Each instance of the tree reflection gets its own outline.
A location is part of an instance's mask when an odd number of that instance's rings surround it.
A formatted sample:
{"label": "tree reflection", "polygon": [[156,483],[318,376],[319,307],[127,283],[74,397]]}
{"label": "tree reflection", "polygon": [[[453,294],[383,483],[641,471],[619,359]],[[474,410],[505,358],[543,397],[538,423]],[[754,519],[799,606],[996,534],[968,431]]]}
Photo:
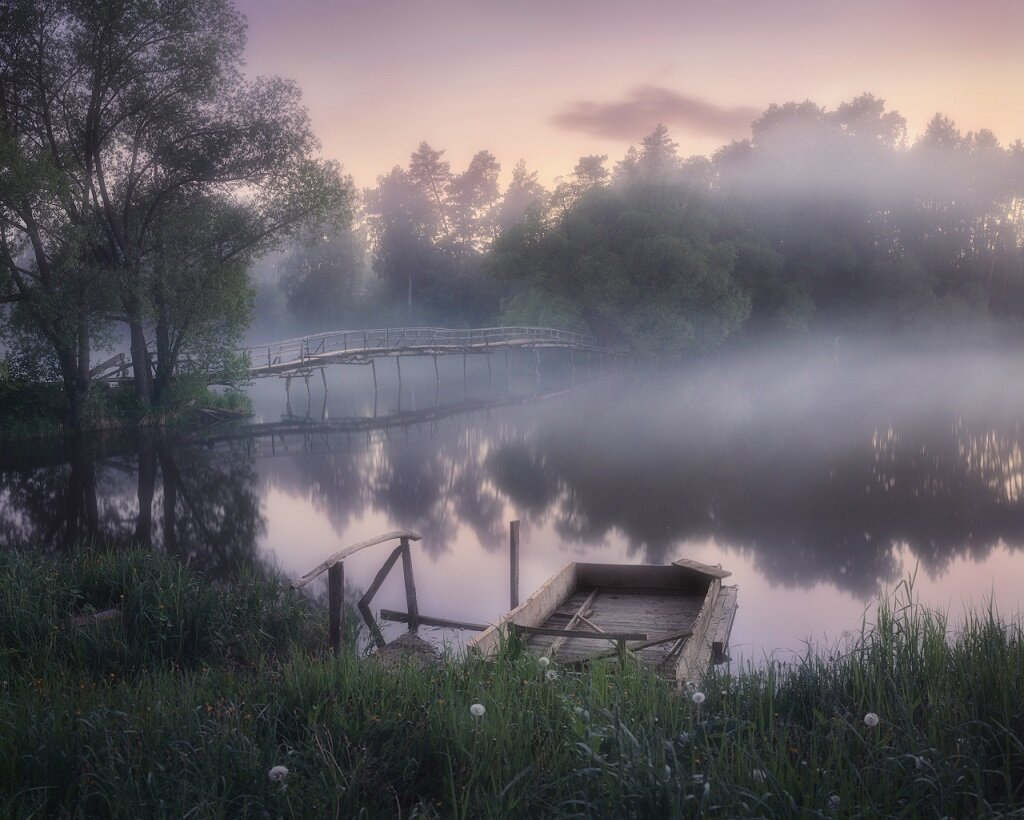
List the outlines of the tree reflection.
{"label": "tree reflection", "polygon": [[736,411],[736,395],[728,403],[741,418],[726,419],[704,406],[699,417],[656,394],[642,408],[629,402],[549,425],[536,434],[513,436],[495,447],[488,462],[496,485],[530,521],[539,525],[550,520],[563,540],[594,545],[616,530],[627,538],[631,555],[656,564],[676,556],[680,542],[709,540],[752,556],[757,567],[774,582],[803,586],[826,580],[861,597],[875,593],[880,583],[894,580],[904,570],[895,552],[905,545],[928,573],[940,573],[957,557],[984,558],[998,545],[1024,546],[1024,506],[1020,424],[997,429],[988,418],[973,422],[942,407],[923,417],[872,404],[830,413],[815,402],[806,414],[774,416],[771,407]]}
{"label": "tree reflection", "polygon": [[216,578],[230,578],[243,561],[251,562],[266,525],[260,511],[254,464],[244,452],[222,449],[214,453],[195,447],[176,447],[160,434],[72,439],[46,463],[36,467],[28,454],[18,454],[0,464],[0,545],[63,552],[92,542],[120,548],[135,545],[163,549],[179,556]]}

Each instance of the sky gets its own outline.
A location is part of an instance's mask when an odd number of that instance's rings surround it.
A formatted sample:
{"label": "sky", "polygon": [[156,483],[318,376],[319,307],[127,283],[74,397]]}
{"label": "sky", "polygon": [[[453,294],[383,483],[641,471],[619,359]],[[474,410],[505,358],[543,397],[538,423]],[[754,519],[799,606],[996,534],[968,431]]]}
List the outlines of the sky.
{"label": "sky", "polygon": [[502,165],[504,180],[520,158],[547,184],[571,171],[580,155],[608,154],[610,166],[659,122],[667,124],[682,156],[709,154],[727,142],[749,136],[749,123],[770,104],[809,99],[829,109],[868,91],[905,116],[912,139],[938,111],[952,118],[963,132],[989,127],[1005,145],[1024,135],[1024,1],[1009,0],[631,0],[235,0],[249,21],[248,73],[289,77],[300,85],[325,157],[338,160],[360,188],[373,185],[377,176],[407,161],[422,140],[445,152],[454,172],[464,170],[474,152],[489,149]]}

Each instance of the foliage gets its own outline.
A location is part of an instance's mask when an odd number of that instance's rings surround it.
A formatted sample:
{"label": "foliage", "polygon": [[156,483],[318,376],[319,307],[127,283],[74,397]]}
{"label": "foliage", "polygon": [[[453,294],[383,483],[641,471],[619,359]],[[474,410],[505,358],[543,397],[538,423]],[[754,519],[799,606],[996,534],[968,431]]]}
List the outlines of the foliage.
{"label": "foliage", "polygon": [[[526,291],[550,293],[556,304],[570,304],[604,343],[623,345],[642,355],[671,357],[691,348],[713,348],[743,323],[749,312],[749,302],[730,275],[735,265],[735,249],[730,243],[712,241],[714,218],[703,199],[685,187],[656,182],[595,189],[584,195],[550,229],[535,223],[503,235],[496,244],[491,259],[493,270],[506,280],[523,282]],[[523,294],[517,300],[528,305],[532,298]]]}
{"label": "foliage", "polygon": [[[243,575],[232,588],[218,589],[168,558],[152,554],[84,552],[59,565],[24,553],[0,555],[0,631],[4,637],[0,666],[4,697],[0,707],[0,802],[6,817],[73,812],[79,816],[212,816],[644,817],[997,815],[1024,806],[1024,729],[1019,712],[1024,639],[1019,623],[1004,624],[991,611],[973,615],[952,635],[944,617],[915,607],[902,589],[881,603],[876,623],[840,653],[814,654],[789,667],[775,663],[706,679],[700,708],[637,664],[598,663],[588,670],[541,666],[514,641],[507,642],[495,662],[452,658],[427,670],[412,664],[389,669],[346,652],[335,658],[324,656],[323,618],[265,576]],[[123,615],[70,628],[67,618],[111,605]],[[267,777],[272,766],[287,767],[283,782]]]}

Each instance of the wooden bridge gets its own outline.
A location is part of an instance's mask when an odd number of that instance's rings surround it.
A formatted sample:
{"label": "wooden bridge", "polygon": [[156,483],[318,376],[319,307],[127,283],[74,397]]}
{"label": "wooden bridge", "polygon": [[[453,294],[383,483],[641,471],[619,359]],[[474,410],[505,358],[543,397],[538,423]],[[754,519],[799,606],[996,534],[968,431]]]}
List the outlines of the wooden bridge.
{"label": "wooden bridge", "polygon": [[243,352],[250,364],[249,377],[254,378],[302,373],[333,364],[367,364],[380,357],[435,356],[450,354],[487,354],[504,350],[554,348],[609,354],[614,352],[599,345],[593,337],[579,333],[549,328],[511,327],[472,329],[455,329],[420,327],[331,332],[246,348]]}
{"label": "wooden bridge", "polygon": [[[248,379],[276,376],[308,375],[327,366],[337,364],[370,364],[382,357],[434,356],[453,354],[488,354],[519,349],[533,350],[535,357],[542,348],[558,348],[598,355],[619,355],[615,351],[601,345],[590,335],[550,328],[518,327],[459,329],[417,327],[365,330],[334,331],[244,348],[237,352],[240,359],[248,362]],[[111,382],[130,381],[133,364],[122,352],[93,368],[90,375],[94,380]],[[203,367],[185,353],[179,360],[176,370],[182,374],[204,373]],[[223,372],[205,371],[210,383],[222,382],[228,378]]]}

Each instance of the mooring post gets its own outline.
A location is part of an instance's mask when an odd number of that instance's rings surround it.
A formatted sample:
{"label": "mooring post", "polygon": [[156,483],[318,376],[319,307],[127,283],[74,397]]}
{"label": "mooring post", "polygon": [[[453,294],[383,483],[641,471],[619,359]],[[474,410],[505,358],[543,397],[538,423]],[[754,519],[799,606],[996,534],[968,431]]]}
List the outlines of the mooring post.
{"label": "mooring post", "polygon": [[329,617],[329,639],[332,652],[337,653],[341,647],[344,623],[344,614],[343,610],[344,598],[344,575],[343,562],[340,561],[328,569]]}
{"label": "mooring post", "polygon": [[519,556],[520,520],[514,520],[510,522],[510,609],[516,608],[519,603]]}
{"label": "mooring post", "polygon": [[419,619],[417,597],[414,582],[409,539],[403,536],[400,540],[400,545],[407,602],[407,609],[409,617],[409,631],[414,633],[418,631]]}

